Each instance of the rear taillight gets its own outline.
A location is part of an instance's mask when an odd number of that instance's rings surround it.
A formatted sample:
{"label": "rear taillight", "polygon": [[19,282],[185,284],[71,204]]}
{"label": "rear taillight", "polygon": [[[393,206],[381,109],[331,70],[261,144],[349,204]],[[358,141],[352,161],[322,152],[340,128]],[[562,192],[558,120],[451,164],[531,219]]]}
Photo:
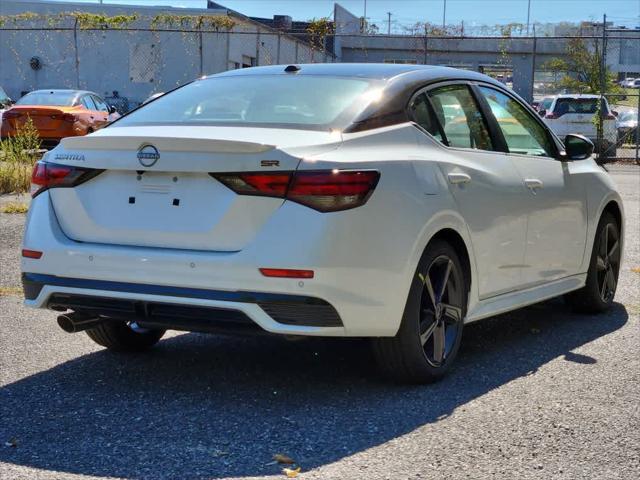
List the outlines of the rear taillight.
{"label": "rear taillight", "polygon": [[321,212],[329,212],[345,210],[364,205],[376,187],[380,176],[379,172],[371,170],[354,171],[350,170],[324,170],[316,171],[279,172],[265,173],[260,172],[209,174],[240,195],[267,196],[286,199],[304,205]]}
{"label": "rear taillight", "polygon": [[548,113],[545,116],[546,119],[556,119],[560,117],[556,114],[552,112]]}
{"label": "rear taillight", "polygon": [[63,121],[73,123],[77,121],[78,119],[79,118],[75,115],[70,113],[64,113],[61,117],[61,118]]}
{"label": "rear taillight", "polygon": [[13,111],[9,110],[4,113],[3,116],[6,119],[16,119],[22,116],[22,113],[20,112]]}
{"label": "rear taillight", "polygon": [[31,183],[31,194],[33,198],[46,189],[59,187],[73,187],[87,181],[102,172],[103,170],[57,164],[40,161],[35,164],[32,174]]}
{"label": "rear taillight", "polygon": [[287,194],[287,199],[291,200],[317,210],[324,212],[345,210],[363,205],[368,199],[377,184],[379,177],[379,172],[375,171],[313,171],[309,172],[296,172]]}

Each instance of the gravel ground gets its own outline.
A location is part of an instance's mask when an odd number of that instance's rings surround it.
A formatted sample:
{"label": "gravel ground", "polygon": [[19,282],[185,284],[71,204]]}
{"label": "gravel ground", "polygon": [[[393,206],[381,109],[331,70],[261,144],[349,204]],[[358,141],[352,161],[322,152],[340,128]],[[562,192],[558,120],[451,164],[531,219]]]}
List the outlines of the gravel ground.
{"label": "gravel ground", "polygon": [[[350,340],[304,340],[292,342],[277,338],[250,338],[173,334],[144,356],[118,355],[101,350],[84,335],[68,335],[55,326],[53,312],[27,310],[15,294],[0,297],[0,479],[172,479],[268,477],[284,478],[278,465],[270,464],[273,454],[286,453],[302,465],[302,479],[451,479],[455,478],[554,479],[640,479],[640,274],[631,270],[640,266],[640,175],[637,167],[612,167],[612,173],[623,193],[627,217],[626,253],[614,309],[606,316],[574,316],[557,300],[467,326],[457,366],[445,380],[433,386],[409,387],[386,384],[377,377],[365,342]],[[24,215],[0,215],[0,287],[19,285],[18,250]]]}

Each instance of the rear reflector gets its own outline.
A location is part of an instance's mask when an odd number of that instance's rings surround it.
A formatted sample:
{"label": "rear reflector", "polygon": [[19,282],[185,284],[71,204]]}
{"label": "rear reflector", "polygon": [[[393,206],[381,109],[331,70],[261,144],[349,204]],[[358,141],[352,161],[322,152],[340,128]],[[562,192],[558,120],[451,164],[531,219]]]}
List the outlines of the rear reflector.
{"label": "rear reflector", "polygon": [[269,173],[258,172],[210,174],[239,195],[267,196],[286,199],[304,205],[321,212],[330,212],[351,209],[365,204],[377,185],[380,175],[378,171],[370,170],[324,170],[320,171],[273,172]]}
{"label": "rear reflector", "polygon": [[22,249],[22,257],[34,259],[39,259],[42,257],[43,253],[44,252],[26,249]]}
{"label": "rear reflector", "polygon": [[73,187],[82,183],[94,177],[104,170],[70,166],[40,161],[35,164],[32,174],[31,183],[31,195],[34,197],[47,189],[57,187]]}
{"label": "rear reflector", "polygon": [[314,271],[312,270],[281,269],[275,268],[259,268],[260,272],[267,277],[292,278],[299,278],[310,279],[314,277]]}

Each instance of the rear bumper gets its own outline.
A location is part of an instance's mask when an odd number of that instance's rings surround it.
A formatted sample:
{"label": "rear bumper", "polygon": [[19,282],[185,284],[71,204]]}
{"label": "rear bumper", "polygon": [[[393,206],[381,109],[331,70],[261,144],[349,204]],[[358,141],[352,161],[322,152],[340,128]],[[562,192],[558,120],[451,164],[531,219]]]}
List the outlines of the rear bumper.
{"label": "rear bumper", "polygon": [[[420,224],[409,216],[387,214],[386,209],[410,212],[417,209],[392,205],[415,197],[395,195],[379,199],[383,205],[372,209],[375,219],[368,216],[365,210],[325,215],[295,204],[284,205],[273,215],[255,240],[240,252],[184,250],[78,242],[67,237],[60,227],[48,193],[44,191],[33,200],[29,210],[23,244],[23,248],[44,252],[40,259],[23,258],[21,264],[25,277],[25,305],[36,308],[49,308],[52,296],[58,294],[130,301],[135,304],[154,303],[229,310],[243,313],[263,330],[278,334],[321,336],[393,336],[397,332],[415,267],[411,257],[419,231],[412,232],[410,228]],[[314,270],[313,279],[271,278],[262,276],[258,267],[271,267]],[[407,231],[407,235],[388,236],[372,233],[378,215],[402,224],[391,226],[390,231]]]}
{"label": "rear bumper", "polygon": [[287,326],[343,328],[343,324],[334,307],[324,300],[308,296],[239,291],[227,291],[84,279],[29,273],[22,273],[22,280],[25,300],[36,304],[45,301],[44,306],[60,311],[68,309],[87,312],[104,317],[162,324],[168,329],[183,329],[185,319],[210,318],[213,326],[221,323],[246,325],[257,311],[256,306],[263,310],[255,324],[268,331],[275,321],[281,329]]}

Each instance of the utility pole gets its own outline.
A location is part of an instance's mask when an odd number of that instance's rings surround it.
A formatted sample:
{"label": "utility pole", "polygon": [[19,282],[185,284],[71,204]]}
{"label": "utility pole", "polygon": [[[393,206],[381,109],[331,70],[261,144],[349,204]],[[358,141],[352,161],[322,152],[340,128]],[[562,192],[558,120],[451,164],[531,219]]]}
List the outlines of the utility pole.
{"label": "utility pole", "polygon": [[444,5],[443,6],[443,25],[442,23],[443,31],[446,27],[446,10],[447,0],[443,0]]}
{"label": "utility pole", "polygon": [[531,0],[528,0],[527,19],[527,36],[529,36],[530,20],[531,4]]}
{"label": "utility pole", "polygon": [[391,12],[387,12],[388,18],[388,35],[392,34],[391,33],[391,18],[392,14]]}

